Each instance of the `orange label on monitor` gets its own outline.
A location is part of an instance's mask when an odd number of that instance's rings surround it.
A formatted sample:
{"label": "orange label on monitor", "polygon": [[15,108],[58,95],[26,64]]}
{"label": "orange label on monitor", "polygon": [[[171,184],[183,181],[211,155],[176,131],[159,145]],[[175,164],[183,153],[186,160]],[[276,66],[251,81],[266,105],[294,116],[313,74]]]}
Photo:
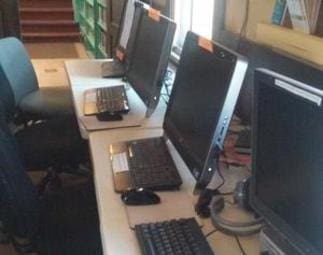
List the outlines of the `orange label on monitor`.
{"label": "orange label on monitor", "polygon": [[121,50],[117,49],[116,50],[116,57],[122,62],[124,59],[124,54]]}
{"label": "orange label on monitor", "polygon": [[148,13],[149,17],[153,19],[158,22],[160,21],[160,11],[153,8],[150,8],[148,11]]}
{"label": "orange label on monitor", "polygon": [[205,38],[200,36],[198,41],[198,45],[203,48],[213,53],[213,45],[212,41],[209,40]]}

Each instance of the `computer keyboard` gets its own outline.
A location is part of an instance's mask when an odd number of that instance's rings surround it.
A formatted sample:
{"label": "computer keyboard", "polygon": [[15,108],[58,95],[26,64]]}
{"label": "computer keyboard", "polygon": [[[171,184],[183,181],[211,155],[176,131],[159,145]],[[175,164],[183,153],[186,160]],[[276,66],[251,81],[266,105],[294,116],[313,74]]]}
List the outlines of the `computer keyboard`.
{"label": "computer keyboard", "polygon": [[130,176],[133,186],[137,188],[141,187],[153,190],[169,190],[178,189],[182,183],[181,178],[173,161],[165,143],[162,138],[155,138],[153,139],[149,139],[133,141],[128,143],[129,150],[131,150],[132,156],[129,157],[130,172]]}
{"label": "computer keyboard", "polygon": [[143,255],[210,255],[214,254],[211,249],[199,226],[194,218],[184,219],[167,221],[145,224],[135,225],[135,232]]}
{"label": "computer keyboard", "polygon": [[108,87],[97,88],[96,93],[96,103],[98,111],[98,113],[103,113],[107,112],[113,114],[127,113],[129,110],[129,106],[125,89],[123,85],[118,86]]}

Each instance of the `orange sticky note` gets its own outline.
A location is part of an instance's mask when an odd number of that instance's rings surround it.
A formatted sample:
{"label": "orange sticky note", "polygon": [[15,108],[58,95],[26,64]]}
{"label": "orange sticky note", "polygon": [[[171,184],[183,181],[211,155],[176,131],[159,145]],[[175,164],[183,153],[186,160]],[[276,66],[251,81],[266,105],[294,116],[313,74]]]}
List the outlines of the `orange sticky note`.
{"label": "orange sticky note", "polygon": [[148,13],[149,17],[153,19],[158,22],[160,21],[160,11],[153,8],[150,8],[148,11]]}
{"label": "orange sticky note", "polygon": [[213,45],[212,41],[209,40],[205,38],[200,36],[198,41],[198,45],[203,48],[213,53]]}
{"label": "orange sticky note", "polygon": [[124,59],[124,54],[121,50],[117,49],[116,50],[116,57],[121,61],[125,60]]}

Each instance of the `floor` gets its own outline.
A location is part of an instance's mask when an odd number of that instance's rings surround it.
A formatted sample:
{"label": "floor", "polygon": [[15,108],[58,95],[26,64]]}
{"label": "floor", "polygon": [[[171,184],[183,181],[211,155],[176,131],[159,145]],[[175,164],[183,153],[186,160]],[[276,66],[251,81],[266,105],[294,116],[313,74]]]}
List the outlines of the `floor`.
{"label": "floor", "polygon": [[[25,45],[28,52],[32,60],[36,73],[38,80],[40,86],[68,86],[68,79],[65,71],[64,64],[65,59],[71,59],[88,58],[87,52],[84,47],[81,43],[30,43]],[[0,255],[19,255],[15,251],[11,245],[6,245],[0,244]],[[64,175],[63,179],[64,187],[67,188],[74,186],[78,181],[74,179]],[[43,175],[43,172],[36,172],[32,174],[32,180],[37,184]]]}
{"label": "floor", "polygon": [[32,59],[38,59],[61,58],[86,58],[88,57],[83,45],[84,44],[78,43],[26,43],[25,45]]}

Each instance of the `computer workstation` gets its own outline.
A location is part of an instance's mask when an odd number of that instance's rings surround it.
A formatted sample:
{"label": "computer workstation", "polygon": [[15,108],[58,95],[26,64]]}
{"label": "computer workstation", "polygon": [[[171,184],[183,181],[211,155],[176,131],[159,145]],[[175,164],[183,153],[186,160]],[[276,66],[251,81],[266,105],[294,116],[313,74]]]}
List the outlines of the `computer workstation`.
{"label": "computer workstation", "polygon": [[[203,158],[202,168],[205,170],[210,170],[209,163],[215,168],[210,171],[205,171],[200,177],[200,173],[190,166],[194,166],[194,160],[186,160],[190,158],[195,153],[191,151],[194,146],[189,146],[185,147],[182,143],[176,144],[176,141],[178,133],[174,132],[175,134],[172,141],[172,131],[177,131],[178,126],[170,125],[167,128],[166,124],[169,120],[167,119],[168,115],[166,117],[164,124],[164,131],[158,130],[139,130],[135,128],[131,130],[127,130],[123,131],[118,130],[103,132],[101,134],[97,133],[90,135],[90,144],[91,144],[94,161],[94,167],[101,169],[97,175],[96,179],[97,185],[97,190],[98,200],[101,205],[99,205],[102,215],[100,215],[101,219],[106,216],[105,210],[112,213],[112,208],[117,211],[112,215],[106,219],[112,220],[116,220],[116,222],[120,223],[120,220],[129,220],[129,216],[126,211],[118,195],[114,194],[114,189],[107,188],[107,183],[113,184],[111,182],[107,182],[107,175],[110,178],[114,177],[110,172],[112,172],[111,166],[113,166],[113,156],[112,159],[112,163],[107,160],[111,154],[109,154],[107,147],[112,144],[113,145],[119,144],[120,140],[123,141],[123,144],[126,144],[126,148],[132,147],[133,140],[136,145],[138,144],[138,139],[140,139],[139,143],[143,141],[146,141],[147,137],[163,137],[158,139],[159,143],[161,141],[165,149],[171,151],[172,158],[175,151],[179,154],[177,155],[182,161],[182,169],[179,169],[183,184],[181,185],[186,187],[182,188],[187,190],[187,187],[195,188],[196,184],[196,180],[193,179],[187,176],[192,174],[197,178],[197,187],[201,190],[205,188],[211,179],[214,175],[213,170],[216,170],[216,158],[208,157],[212,153],[218,153],[222,149],[221,145],[223,144],[223,137],[220,136],[220,139],[217,135],[221,134],[225,134],[227,127],[222,125],[221,129],[219,129],[217,134],[215,130],[214,136],[219,138],[214,140],[212,145],[216,145],[214,148],[208,147],[210,154],[207,156],[207,159]],[[130,241],[129,247],[131,247],[130,250],[133,250],[139,253],[138,244],[137,240],[134,237],[134,233],[130,229],[128,222],[121,224],[119,230],[112,226],[115,224],[107,221],[108,220],[103,220],[102,227],[102,233],[103,243],[108,242],[107,246],[112,245],[112,247],[117,244],[123,240],[117,240],[115,239],[112,243],[109,238],[105,238],[106,234],[114,236],[115,235],[117,236],[121,233],[123,233],[125,238]],[[295,226],[289,226],[285,228],[289,231],[287,235],[284,232],[284,230],[280,230],[280,227],[275,226],[273,222],[272,224],[270,216],[266,217],[265,212],[260,211],[263,210],[258,208],[256,202],[252,202],[252,204],[260,214],[265,217],[265,220],[269,221],[271,226],[274,225],[275,230],[279,229],[279,233],[280,239],[284,240],[289,240],[294,233],[290,234],[290,228],[293,228]],[[265,252],[265,248],[269,246],[274,242],[276,246],[281,246],[280,241],[282,240],[275,240],[271,234],[270,236],[271,231],[266,230],[263,231],[261,236],[262,240],[265,245],[261,249]],[[314,251],[313,245],[303,241],[303,237],[298,234],[300,233],[296,234],[297,240],[301,240],[303,247],[305,247],[305,253],[300,251],[300,254],[308,254],[308,251]],[[203,40],[199,41],[199,46],[209,51],[210,51],[210,42]],[[136,177],[130,177],[129,180],[130,187],[141,187],[144,185],[142,183],[136,184],[134,180]],[[155,246],[149,242],[147,244],[147,239],[143,240],[141,236],[141,246],[144,247],[148,245],[148,249],[149,248],[155,249],[151,245]],[[166,138],[174,143],[172,149],[169,149],[170,147],[169,143],[163,143],[165,137],[166,131],[168,131]],[[230,226],[217,225],[215,225],[219,222],[213,222],[215,226],[221,228],[219,229],[229,227],[231,232],[234,227]],[[109,205],[105,205],[105,196],[113,200]],[[205,224],[205,226],[208,230],[211,222],[207,220],[208,221],[203,221]],[[221,123],[227,124],[225,118],[218,120],[217,124]],[[98,157],[101,160],[101,164],[106,164],[103,166],[98,166],[99,163],[95,163]],[[123,158],[123,161],[130,159],[130,154],[124,154],[125,158]],[[192,83],[201,84],[201,81],[192,79]],[[273,161],[277,161],[277,158],[272,157],[266,160]],[[211,247],[216,251],[218,246],[214,246],[211,242]],[[181,189],[180,182],[177,182],[177,186],[174,187]],[[185,108],[185,113],[191,113],[192,111],[187,110],[190,108]],[[171,102],[166,114],[170,114],[169,110],[172,106]],[[116,154],[125,153],[113,149],[111,150],[118,153]],[[141,227],[139,223],[138,227],[139,229],[137,232],[143,231]],[[105,183],[101,180],[99,176],[104,176]],[[109,175],[106,173],[102,174],[102,171],[106,171],[110,171]],[[209,189],[211,187],[217,190],[217,186],[208,186]],[[293,87],[295,83],[291,82],[291,85],[286,87]],[[154,220],[153,223],[147,228],[155,226]],[[312,95],[311,97],[317,101],[317,97]],[[100,143],[100,148],[98,149],[94,148]],[[96,153],[103,153],[104,155],[97,156]],[[190,144],[199,144],[195,147],[197,147],[201,144],[193,142]],[[200,65],[201,68],[209,65],[202,64],[204,65]],[[192,68],[192,75],[194,74],[195,68]],[[187,137],[196,138],[192,134]],[[177,168],[178,168],[176,159],[174,163]],[[255,86],[259,86],[258,81],[256,81]],[[160,201],[154,197],[156,203]],[[104,137],[105,141],[99,141]],[[299,252],[300,248],[296,248],[297,252]],[[109,226],[107,230],[105,229],[106,225]],[[182,73],[180,68],[178,74]],[[273,248],[269,247],[271,253]],[[281,160],[277,164],[281,163],[284,164]],[[306,97],[308,97],[308,93],[305,93]],[[251,185],[256,185],[253,181]],[[150,231],[149,229],[145,229],[144,231]],[[280,122],[275,123],[279,126]],[[292,89],[293,91],[297,91],[297,89]],[[232,106],[232,100],[229,105]],[[183,59],[185,59],[185,55],[183,55]],[[152,188],[151,186],[147,186],[148,188]],[[269,189],[271,190],[274,188],[270,187]],[[197,232],[196,228],[193,232]],[[162,198],[161,203],[164,203]],[[186,67],[190,66],[188,63]],[[182,124],[183,120],[179,122]],[[271,79],[269,77],[267,81]],[[257,119],[255,116],[255,122]],[[188,124],[192,124],[189,121]],[[152,140],[156,141],[156,139],[152,139]],[[130,161],[129,163],[130,167],[131,165]],[[201,165],[197,166],[201,168]],[[313,238],[313,233],[311,233],[311,234]],[[109,246],[107,249],[110,250]],[[284,139],[284,144],[286,141]],[[190,188],[190,193],[192,190]],[[119,214],[121,215],[116,215],[114,214]],[[175,89],[174,91],[176,96]],[[255,162],[257,159],[254,159]],[[265,131],[265,135],[267,135]],[[191,165],[188,163],[192,163]],[[105,189],[104,191],[101,189]],[[289,254],[288,252],[285,254]],[[174,101],[177,102],[178,100]],[[170,129],[173,128],[173,130]],[[185,171],[182,170],[185,169]],[[275,181],[272,182],[275,183]]]}
{"label": "computer workstation", "polygon": [[[143,187],[158,190],[174,190],[174,198],[178,192],[186,192],[189,185],[190,195],[185,198],[190,202],[194,218],[193,201],[190,197],[192,193],[192,189],[197,180],[199,189],[205,186],[215,170],[216,155],[221,150],[224,137],[231,118],[247,66],[245,59],[238,55],[193,33],[189,32],[187,36],[178,68],[164,123],[163,135],[150,139],[152,130],[140,131],[134,129],[122,131],[123,140],[117,143],[113,143],[114,139],[110,138],[120,135],[114,135],[109,131],[99,133],[105,133],[110,137],[103,147],[108,148],[110,152],[106,151],[106,157],[111,158],[111,162],[103,161],[108,164],[106,171],[114,171],[114,176],[120,173],[120,169],[111,169],[117,165],[114,161],[115,156],[119,161],[123,157],[122,161],[127,161],[130,169],[129,186],[136,188]],[[162,181],[164,169],[178,168],[182,181],[178,181],[173,175],[169,175],[176,183],[170,186],[159,186],[158,181]],[[210,252],[201,232],[199,232],[200,237],[199,241],[205,244],[201,249]],[[153,180],[152,167],[146,168],[149,163],[154,164],[153,168],[157,170],[157,179]],[[178,151],[180,160],[175,159],[172,165],[173,151]],[[193,218],[184,223],[183,228],[187,227],[186,222],[197,226]],[[91,137],[96,137],[96,134],[90,134],[90,144],[94,143]],[[161,204],[165,203],[163,191],[161,194]],[[143,147],[143,151],[137,152],[137,146]],[[147,176],[146,180],[139,180],[139,176]],[[113,182],[113,192],[115,192],[116,178]],[[139,160],[139,167],[131,162]],[[178,211],[175,203],[171,210]],[[167,155],[168,159],[163,161],[163,154]],[[169,212],[168,219],[172,219],[172,212]],[[134,217],[128,214],[128,220]],[[155,133],[163,134],[159,130]],[[143,174],[144,169],[149,171]],[[205,139],[200,141],[201,136]],[[194,185],[187,184],[192,182]],[[125,211],[124,206],[121,210]],[[138,224],[137,229],[141,228]],[[138,155],[139,159],[135,159]],[[120,199],[117,203],[121,203]],[[131,139],[133,137],[138,139]]]}
{"label": "computer workstation", "polygon": [[[79,120],[88,131],[125,127],[143,126],[160,127],[165,110],[165,106],[164,102],[158,102],[163,84],[163,78],[167,70],[168,60],[175,31],[175,24],[169,19],[165,17],[158,12],[144,5],[136,3],[134,18],[136,21],[135,37],[131,56],[125,78],[127,82],[117,79],[105,79],[101,77],[101,65],[106,62],[100,60],[82,61],[67,61],[66,65],[73,93],[76,110]],[[158,113],[152,115],[156,109]],[[95,115],[100,115],[98,120]],[[119,95],[117,99],[115,95]]]}

